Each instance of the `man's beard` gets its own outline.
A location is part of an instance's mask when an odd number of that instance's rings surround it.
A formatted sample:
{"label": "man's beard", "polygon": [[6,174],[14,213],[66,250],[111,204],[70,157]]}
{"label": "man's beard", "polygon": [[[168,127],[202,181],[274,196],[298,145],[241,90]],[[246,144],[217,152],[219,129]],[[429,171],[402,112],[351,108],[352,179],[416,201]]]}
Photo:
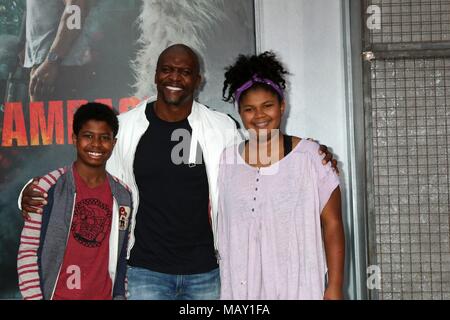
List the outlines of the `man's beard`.
{"label": "man's beard", "polygon": [[177,107],[179,107],[181,106],[188,101],[189,101],[190,97],[191,96],[185,96],[175,97],[171,97],[167,95],[162,92],[160,95],[159,95],[164,102],[165,104]]}

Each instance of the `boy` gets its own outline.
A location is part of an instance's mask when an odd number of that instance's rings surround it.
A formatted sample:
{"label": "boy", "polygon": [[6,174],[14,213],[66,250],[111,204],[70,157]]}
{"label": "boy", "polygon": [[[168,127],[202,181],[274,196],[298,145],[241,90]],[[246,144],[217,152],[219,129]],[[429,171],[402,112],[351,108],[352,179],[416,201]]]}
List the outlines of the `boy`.
{"label": "boy", "polygon": [[106,163],[111,154],[116,141],[115,137],[118,131],[118,121],[116,115],[108,106],[97,103],[87,103],[79,108],[74,116],[72,140],[77,152],[77,158],[73,165],[52,172],[41,178],[35,188],[48,194],[47,202],[38,214],[31,213],[26,221],[22,232],[18,256],[18,265],[19,287],[24,299],[66,300],[68,299],[97,300],[125,298],[126,252],[128,237],[128,222],[131,209],[131,195],[127,188],[105,171]]}

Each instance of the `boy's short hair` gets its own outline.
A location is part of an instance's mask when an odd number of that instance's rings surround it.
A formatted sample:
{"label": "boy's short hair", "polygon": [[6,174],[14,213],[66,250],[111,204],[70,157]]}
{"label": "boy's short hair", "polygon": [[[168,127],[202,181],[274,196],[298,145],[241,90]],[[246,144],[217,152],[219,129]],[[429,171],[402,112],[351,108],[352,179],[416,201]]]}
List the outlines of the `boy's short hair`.
{"label": "boy's short hair", "polygon": [[84,124],[90,120],[103,121],[107,123],[113,132],[113,136],[116,137],[117,133],[118,133],[119,125],[116,113],[108,106],[104,104],[95,102],[89,102],[79,107],[77,111],[75,112],[73,120],[73,130],[74,134],[78,136],[79,132]]}

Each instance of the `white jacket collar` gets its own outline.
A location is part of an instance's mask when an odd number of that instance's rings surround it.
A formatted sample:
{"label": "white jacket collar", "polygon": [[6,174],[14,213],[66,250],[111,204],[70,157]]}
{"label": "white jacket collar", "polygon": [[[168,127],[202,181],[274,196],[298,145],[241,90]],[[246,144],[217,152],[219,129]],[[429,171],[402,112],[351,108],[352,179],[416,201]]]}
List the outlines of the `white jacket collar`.
{"label": "white jacket collar", "polygon": [[[201,104],[194,100],[193,103],[192,107],[191,112],[187,118],[190,124],[193,122],[196,122],[200,120],[199,114],[200,110],[203,106]],[[141,109],[142,113],[146,114],[145,113],[146,108],[147,104],[151,103],[156,102],[158,96],[154,95],[141,101],[136,108],[137,109]],[[148,125],[148,121],[146,121],[147,126]],[[146,117],[143,118],[146,120]]]}

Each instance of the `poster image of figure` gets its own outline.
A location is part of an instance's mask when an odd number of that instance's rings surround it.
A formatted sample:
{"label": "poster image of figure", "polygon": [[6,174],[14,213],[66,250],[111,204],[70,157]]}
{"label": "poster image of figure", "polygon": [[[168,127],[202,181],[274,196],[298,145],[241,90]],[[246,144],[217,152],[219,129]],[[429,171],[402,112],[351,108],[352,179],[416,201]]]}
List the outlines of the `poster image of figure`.
{"label": "poster image of figure", "polygon": [[[198,100],[212,108],[229,114],[236,118],[233,108],[221,99],[224,67],[230,64],[238,54],[247,54],[255,52],[254,8],[253,0],[199,0],[195,1],[175,0],[22,0],[5,0],[0,3],[0,194],[0,279],[0,298],[20,298],[17,283],[16,259],[20,233],[23,222],[17,206],[17,198],[22,186],[32,177],[43,175],[55,168],[69,164],[74,157],[74,149],[71,142],[73,114],[80,105],[89,101],[97,101],[110,105],[119,113],[128,112],[144,98],[155,94],[154,75],[157,57],[162,50],[171,44],[184,43],[195,49],[201,57],[203,80]],[[66,26],[74,23],[77,13],[80,19],[80,28],[71,29]],[[79,10],[69,10],[67,6],[76,4]]]}

